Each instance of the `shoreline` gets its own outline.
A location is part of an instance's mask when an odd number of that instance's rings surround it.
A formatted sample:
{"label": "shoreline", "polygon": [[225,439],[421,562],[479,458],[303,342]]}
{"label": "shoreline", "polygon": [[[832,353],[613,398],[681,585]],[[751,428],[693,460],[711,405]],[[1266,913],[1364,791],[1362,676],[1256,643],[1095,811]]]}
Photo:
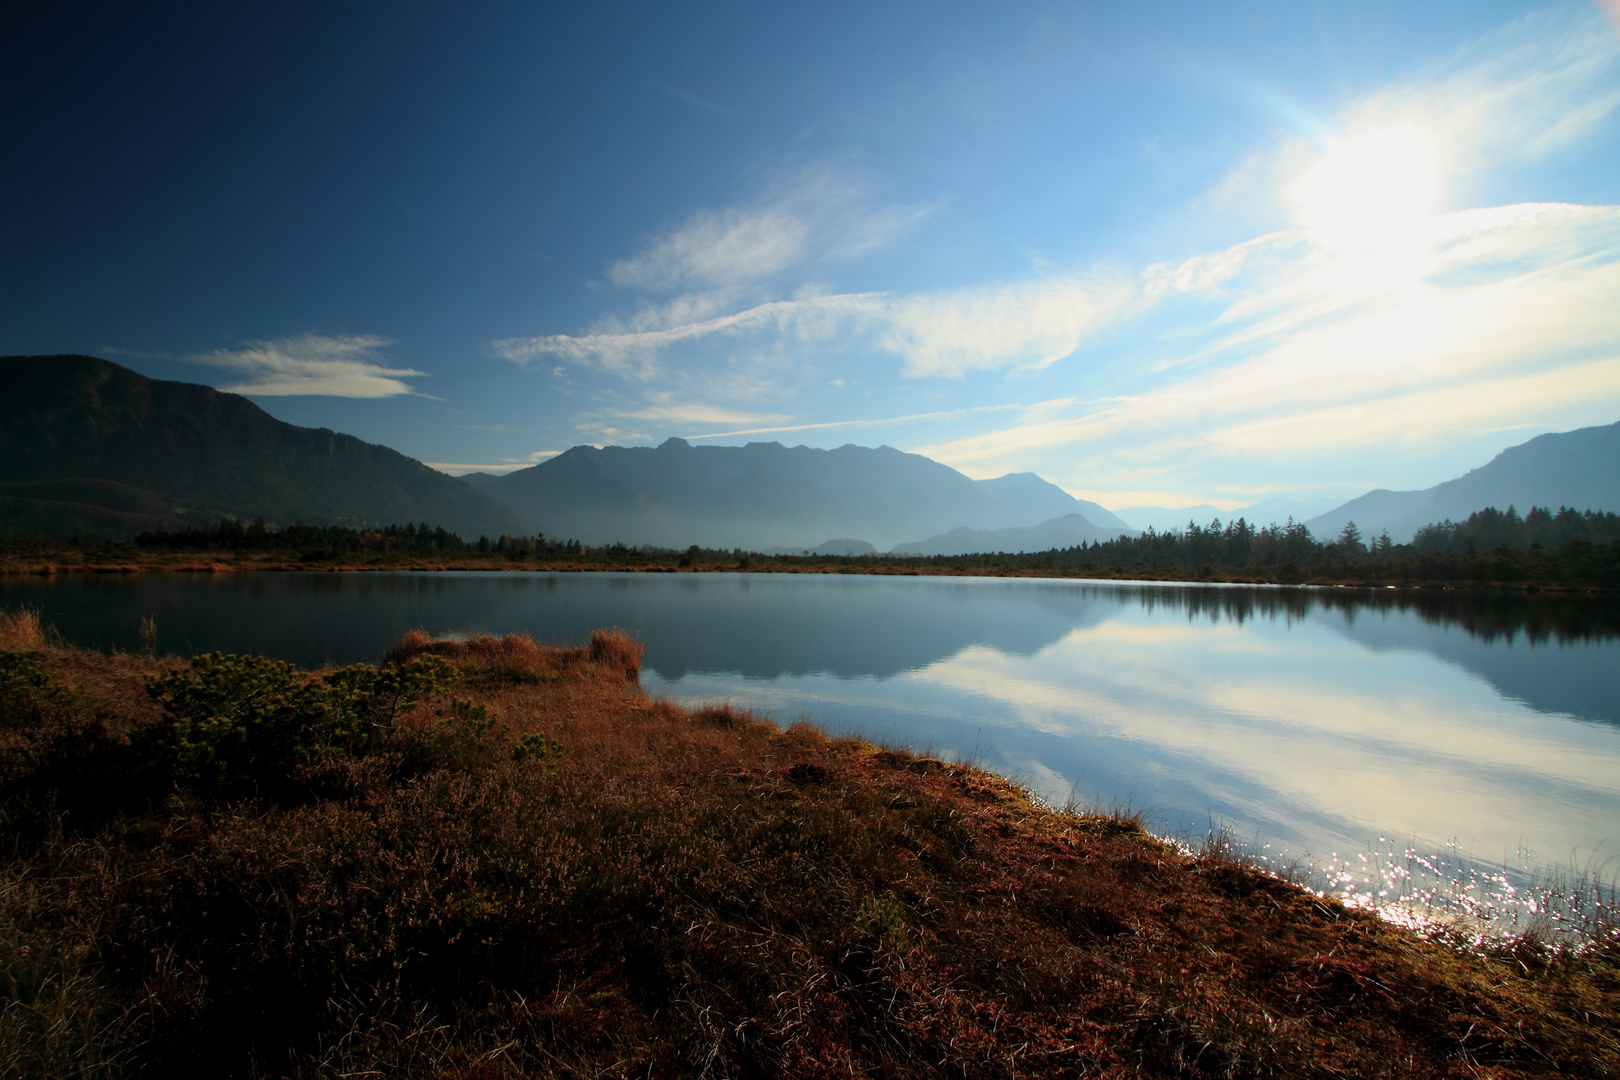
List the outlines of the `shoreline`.
{"label": "shoreline", "polygon": [[1295,588],[1342,588],[1494,594],[1613,595],[1616,590],[1595,585],[1520,581],[1463,582],[1433,579],[1392,581],[1386,578],[1302,574],[1288,581],[1281,575],[1215,572],[1190,577],[1180,567],[1159,574],[1137,568],[1111,570],[1104,567],[1088,569],[954,565],[909,566],[902,562],[867,562],[866,557],[778,557],[681,565],[678,559],[629,563],[611,560],[406,559],[382,561],[306,561],[275,557],[215,559],[180,556],[148,556],[131,559],[72,559],[59,556],[35,559],[7,557],[0,563],[0,579],[87,575],[273,573],[568,573],[690,574],[721,573],[788,575],[1023,578],[1124,583]]}

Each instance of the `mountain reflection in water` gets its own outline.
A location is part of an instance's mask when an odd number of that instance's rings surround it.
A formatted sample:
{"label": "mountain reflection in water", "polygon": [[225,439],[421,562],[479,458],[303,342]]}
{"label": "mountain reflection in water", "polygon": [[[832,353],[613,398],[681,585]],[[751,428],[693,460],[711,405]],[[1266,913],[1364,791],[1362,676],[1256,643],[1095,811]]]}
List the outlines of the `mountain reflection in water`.
{"label": "mountain reflection in water", "polygon": [[979,758],[1060,803],[1067,795],[1139,805],[1165,829],[1200,833],[1211,819],[1228,821],[1245,838],[1311,857],[1373,848],[1382,836],[1434,850],[1450,841],[1490,861],[1603,859],[1620,835],[1620,617],[1612,600],[1597,597],[1111,583],[1032,579],[765,575],[191,574],[5,581],[0,604],[38,606],[70,642],[135,649],[139,618],[154,615],[163,651],[256,651],[310,665],[373,660],[412,626],[440,634],[527,632],[547,641],[579,641],[596,626],[622,626],[646,642],[644,686],[686,700],[724,697],[787,722],[803,715],[828,727]]}
{"label": "mountain reflection in water", "polygon": [[434,633],[525,632],[547,641],[576,642],[601,625],[627,628],[647,642],[647,665],[668,680],[699,672],[727,672],[753,679],[812,674],[881,679],[925,667],[979,644],[1014,656],[1031,656],[1078,628],[1097,625],[1129,605],[1157,616],[1182,615],[1191,624],[1322,621],[1370,649],[1417,651],[1461,667],[1535,709],[1620,724],[1620,697],[1593,649],[1609,657],[1620,634],[1620,605],[1598,596],[1347,589],[1260,588],[1021,579],[768,575],[355,574],[124,575],[0,581],[0,605],[39,607],[69,641],[93,647],[135,649],[140,618],[156,615],[161,650],[186,653],[214,650],[263,653],[311,666],[376,660],[406,629],[421,626]]}

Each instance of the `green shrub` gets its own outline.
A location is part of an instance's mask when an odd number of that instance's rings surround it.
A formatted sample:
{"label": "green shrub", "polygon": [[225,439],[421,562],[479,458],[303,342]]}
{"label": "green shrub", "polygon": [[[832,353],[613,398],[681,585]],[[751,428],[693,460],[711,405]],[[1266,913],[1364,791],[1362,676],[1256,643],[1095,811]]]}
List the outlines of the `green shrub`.
{"label": "green shrub", "polygon": [[475,703],[468,699],[452,698],[450,722],[459,732],[478,737],[488,734],[494,728],[495,716],[485,705]]}
{"label": "green shrub", "polygon": [[284,780],[294,767],[323,755],[364,755],[392,735],[395,718],[459,678],[458,670],[438,657],[421,656],[399,667],[349,666],[318,679],[306,678],[291,664],[259,657],[211,653],[194,659],[189,668],[147,681],[147,693],[163,707],[163,721],[148,728],[144,740],[167,763],[178,786],[206,790]]}
{"label": "green shrub", "polygon": [[554,761],[562,757],[562,747],[561,743],[542,732],[530,732],[521,736],[513,746],[512,755],[514,760],[542,762],[548,759]]}
{"label": "green shrub", "polygon": [[74,694],[55,680],[39,654],[19,651],[0,651],[0,788],[7,788],[35,772],[43,761],[62,754],[65,749],[79,750],[93,724],[76,723]]}
{"label": "green shrub", "polygon": [[368,665],[355,665],[330,672],[323,681],[329,711],[326,745],[357,754],[368,752],[378,741],[391,735],[398,716],[460,679],[460,670],[442,658],[423,654],[399,666],[372,667]]}
{"label": "green shrub", "polygon": [[498,740],[504,742],[506,728],[496,726],[496,716],[489,708],[466,699],[453,698],[446,713],[442,714],[436,727],[418,728],[395,743],[403,756],[406,771],[415,771],[434,762],[447,762],[462,768],[474,768],[491,761],[491,746]]}
{"label": "green shrub", "polygon": [[11,719],[18,716],[35,714],[42,707],[59,706],[65,704],[69,696],[64,689],[54,684],[50,673],[38,653],[18,651],[0,651],[0,719]]}

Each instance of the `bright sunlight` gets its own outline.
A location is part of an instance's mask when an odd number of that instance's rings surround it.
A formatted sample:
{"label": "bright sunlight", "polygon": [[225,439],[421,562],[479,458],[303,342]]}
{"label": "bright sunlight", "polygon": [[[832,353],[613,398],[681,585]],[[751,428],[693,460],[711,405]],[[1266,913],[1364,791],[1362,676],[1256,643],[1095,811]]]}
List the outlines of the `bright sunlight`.
{"label": "bright sunlight", "polygon": [[1382,248],[1411,241],[1431,209],[1436,195],[1436,181],[1427,139],[1409,127],[1374,132],[1331,145],[1326,155],[1306,176],[1295,193],[1307,228],[1319,241],[1333,247]]}

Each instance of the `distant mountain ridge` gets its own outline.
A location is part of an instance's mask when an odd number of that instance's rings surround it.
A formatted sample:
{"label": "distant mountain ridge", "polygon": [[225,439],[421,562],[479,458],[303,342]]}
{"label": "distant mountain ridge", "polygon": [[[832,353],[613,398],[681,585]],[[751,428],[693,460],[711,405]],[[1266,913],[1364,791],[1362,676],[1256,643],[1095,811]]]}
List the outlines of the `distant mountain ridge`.
{"label": "distant mountain ridge", "polygon": [[1537,505],[1554,510],[1563,505],[1582,510],[1620,511],[1620,423],[1546,434],[1502,451],[1487,464],[1428,489],[1416,491],[1374,490],[1304,523],[1318,538],[1333,538],[1352,520],[1368,540],[1387,530],[1395,543],[1407,543],[1419,528],[1448,519],[1462,522],[1472,513],[1490,507],[1505,511],[1511,505],[1522,514]]}
{"label": "distant mountain ridge", "polygon": [[1204,527],[1217,519],[1225,522],[1241,518],[1260,529],[1272,524],[1283,524],[1288,518],[1303,521],[1335,508],[1338,500],[1315,497],[1307,498],[1276,497],[1263,500],[1227,512],[1211,504],[1173,508],[1150,506],[1134,506],[1115,510],[1116,515],[1142,531],[1152,527],[1156,532],[1184,531],[1190,520]]}
{"label": "distant mountain ridge", "polygon": [[547,535],[577,539],[591,545],[621,542],[634,545],[806,550],[830,536],[858,539],[883,550],[918,536],[929,537],[955,528],[990,529],[1030,526],[1069,514],[1081,514],[1097,526],[1129,530],[1129,526],[1097,504],[1076,499],[1031,472],[977,481],[933,460],[887,447],[869,448],[848,445],[831,450],[754,442],[742,447],[696,446],[671,438],[657,447],[575,447],[541,464],[481,484],[481,488],[540,525]]}
{"label": "distant mountain ridge", "polygon": [[771,555],[798,555],[833,556],[852,557],[878,554],[876,550],[870,543],[852,538],[833,538],[811,548],[792,549],[780,547],[765,550],[762,554]]}
{"label": "distant mountain ridge", "polygon": [[466,536],[534,533],[534,526],[488,495],[389,448],[324,429],[301,428],[276,419],[246,398],[196,384],[150,379],[110,361],[83,355],[0,356],[0,538],[84,536],[101,539],[126,539],[143,530],[213,524],[226,515],[284,525],[300,520],[313,525],[376,526],[426,521]]}
{"label": "distant mountain ridge", "polygon": [[483,491],[489,484],[500,479],[500,475],[488,472],[474,471],[474,472],[459,474],[458,479]]}
{"label": "distant mountain ridge", "polygon": [[892,553],[928,556],[947,556],[978,553],[1024,553],[1074,547],[1082,543],[1103,542],[1125,535],[1135,535],[1135,530],[1098,527],[1082,514],[1068,514],[1035,525],[994,530],[957,528],[921,541],[905,543],[892,548]]}

